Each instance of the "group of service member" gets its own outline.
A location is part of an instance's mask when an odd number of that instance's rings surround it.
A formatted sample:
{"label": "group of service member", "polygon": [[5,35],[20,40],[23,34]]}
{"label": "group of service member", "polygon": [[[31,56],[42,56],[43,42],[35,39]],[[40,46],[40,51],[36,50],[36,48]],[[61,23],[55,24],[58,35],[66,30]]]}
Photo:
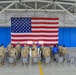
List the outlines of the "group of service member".
{"label": "group of service member", "polygon": [[[63,44],[63,46],[59,45],[55,44],[57,45],[50,45],[50,47],[44,46],[44,45],[43,43],[40,47],[39,53],[38,54],[38,49],[35,43],[33,43],[31,48],[31,52],[32,58],[37,57],[39,56],[37,55],[41,55],[41,57],[42,59],[46,57],[53,56],[58,53],[64,56],[67,52],[66,48]],[[6,49],[8,51],[8,55],[9,57],[13,57],[15,61],[16,60],[19,59],[21,57],[29,57],[30,56],[29,52],[30,54],[30,46],[29,48],[28,44],[24,44],[24,47],[21,47],[19,42],[16,46],[14,46],[11,44],[8,45],[7,48],[4,48],[4,47],[3,43],[0,47],[0,59],[1,57],[3,61],[4,58],[6,53]]]}
{"label": "group of service member", "polygon": [[67,50],[64,44],[63,46],[56,44],[57,45],[52,45],[51,43],[50,47],[45,46],[47,47],[45,47],[43,43],[41,47],[40,46],[41,58],[43,59],[47,57],[51,57],[49,56],[54,57],[56,53],[57,55],[58,53],[62,56],[64,56],[67,52]]}

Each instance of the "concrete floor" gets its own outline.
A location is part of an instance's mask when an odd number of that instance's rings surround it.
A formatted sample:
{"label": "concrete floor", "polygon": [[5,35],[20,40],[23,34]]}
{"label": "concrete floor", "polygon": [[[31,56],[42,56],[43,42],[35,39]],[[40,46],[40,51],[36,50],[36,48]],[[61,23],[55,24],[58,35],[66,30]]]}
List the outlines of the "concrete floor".
{"label": "concrete floor", "polygon": [[[20,60],[14,68],[11,64],[8,68],[8,66],[7,62],[4,66],[0,67],[0,75],[40,75],[39,70],[39,66],[37,65],[33,65],[32,67],[31,63],[28,67],[26,66],[22,66],[21,62]],[[55,62],[52,61],[51,65],[49,65],[49,64],[45,66],[44,64],[41,64],[44,75],[76,75],[76,67],[73,65],[70,66],[70,67],[65,63],[63,67],[60,63],[58,67],[55,63]],[[68,50],[69,55],[71,56],[75,56],[76,58],[76,48],[67,48]]]}

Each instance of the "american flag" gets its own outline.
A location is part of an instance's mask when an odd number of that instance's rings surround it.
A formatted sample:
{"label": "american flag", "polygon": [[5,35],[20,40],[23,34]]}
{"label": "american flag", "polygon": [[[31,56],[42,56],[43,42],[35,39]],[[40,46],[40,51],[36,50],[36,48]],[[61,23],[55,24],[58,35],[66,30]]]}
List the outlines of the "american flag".
{"label": "american flag", "polygon": [[57,18],[25,18],[21,17],[23,18],[11,18],[11,42],[13,45],[17,45],[15,44],[20,43],[22,45],[26,43],[28,43],[30,46],[33,42],[37,43],[42,44],[48,44],[46,45],[53,44],[57,44],[58,42],[58,29],[59,19]]}

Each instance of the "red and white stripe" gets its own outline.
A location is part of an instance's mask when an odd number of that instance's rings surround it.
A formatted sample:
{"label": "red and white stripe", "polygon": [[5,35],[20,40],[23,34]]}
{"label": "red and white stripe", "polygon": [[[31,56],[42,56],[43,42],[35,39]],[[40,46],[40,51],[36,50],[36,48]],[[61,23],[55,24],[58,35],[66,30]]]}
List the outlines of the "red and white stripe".
{"label": "red and white stripe", "polygon": [[39,44],[45,43],[46,44],[54,44],[58,43],[58,29],[59,19],[57,18],[30,18],[32,19],[31,22],[32,26],[31,24],[32,32],[30,33],[11,33],[11,43],[13,44],[17,44],[18,42],[22,44],[26,43],[31,44],[34,42],[36,43],[39,42]]}

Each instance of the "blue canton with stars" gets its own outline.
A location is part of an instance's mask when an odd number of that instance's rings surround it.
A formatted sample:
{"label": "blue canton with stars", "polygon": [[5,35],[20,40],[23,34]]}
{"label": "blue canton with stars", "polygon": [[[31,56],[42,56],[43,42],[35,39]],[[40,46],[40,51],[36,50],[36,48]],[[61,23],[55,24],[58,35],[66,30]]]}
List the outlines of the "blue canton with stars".
{"label": "blue canton with stars", "polygon": [[31,31],[31,18],[11,18],[11,32],[14,33],[30,33]]}

